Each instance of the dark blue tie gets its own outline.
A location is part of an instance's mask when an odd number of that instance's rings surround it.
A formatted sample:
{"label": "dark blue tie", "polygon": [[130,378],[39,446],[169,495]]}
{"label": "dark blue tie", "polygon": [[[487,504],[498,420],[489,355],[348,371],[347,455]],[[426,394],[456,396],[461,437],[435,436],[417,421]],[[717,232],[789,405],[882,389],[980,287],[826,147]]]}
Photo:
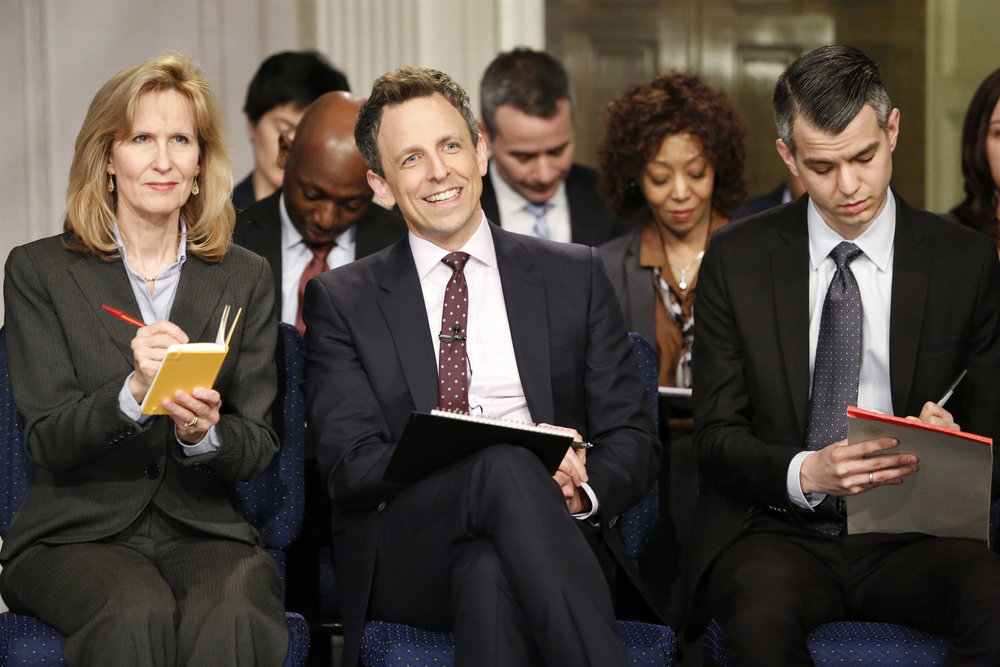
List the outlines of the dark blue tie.
{"label": "dark blue tie", "polygon": [[[814,365],[812,391],[809,406],[806,436],[806,447],[811,450],[818,450],[847,437],[846,407],[857,402],[862,355],[862,321],[863,311],[859,287],[848,264],[863,253],[855,244],[845,241],[837,245],[830,254],[836,265],[836,270],[828,289],[822,312]],[[843,516],[836,498],[828,495],[817,508],[816,521],[812,527],[828,534],[839,534],[843,525]]]}

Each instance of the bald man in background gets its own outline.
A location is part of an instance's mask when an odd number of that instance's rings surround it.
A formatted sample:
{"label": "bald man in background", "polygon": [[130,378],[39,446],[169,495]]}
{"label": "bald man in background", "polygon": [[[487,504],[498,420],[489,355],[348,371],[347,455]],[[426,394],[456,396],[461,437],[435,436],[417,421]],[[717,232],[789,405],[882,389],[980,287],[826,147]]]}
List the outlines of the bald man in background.
{"label": "bald man in background", "polygon": [[271,264],[278,298],[279,320],[297,325],[302,332],[300,296],[307,280],[325,269],[338,267],[375,252],[399,239],[405,231],[405,225],[398,214],[373,203],[373,193],[367,181],[367,167],[355,144],[354,127],[363,99],[346,92],[331,92],[320,97],[307,108],[292,138],[284,134],[279,141],[279,163],[284,169],[283,187],[272,195],[255,203],[240,213],[234,233],[234,242],[264,256]]}
{"label": "bald man in background", "polygon": [[[331,92],[320,97],[308,107],[292,138],[283,135],[280,141],[279,164],[285,169],[282,189],[246,208],[238,217],[233,241],[263,256],[270,261],[278,298],[279,320],[295,324],[303,331],[300,306],[301,292],[311,276],[373,253],[398,240],[407,229],[400,215],[373,203],[373,192],[367,182],[367,166],[355,144],[354,127],[363,99],[344,92]],[[324,484],[320,479],[312,452],[307,452],[305,467],[305,519],[300,535],[287,552],[286,608],[302,613],[315,629],[337,612],[333,609],[324,609],[319,598],[320,559],[329,559],[330,507]],[[314,642],[318,650],[324,650],[323,642]]]}

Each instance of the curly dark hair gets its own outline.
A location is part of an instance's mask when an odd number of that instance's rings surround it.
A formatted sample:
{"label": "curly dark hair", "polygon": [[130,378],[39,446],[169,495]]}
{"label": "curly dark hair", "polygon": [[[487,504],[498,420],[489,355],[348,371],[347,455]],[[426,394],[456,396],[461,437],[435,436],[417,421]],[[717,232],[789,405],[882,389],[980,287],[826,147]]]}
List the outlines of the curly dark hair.
{"label": "curly dark hair", "polygon": [[747,197],[747,187],[744,172],[746,153],[744,143],[745,127],[731,102],[723,91],[710,86],[697,75],[670,71],[648,81],[634,84],[607,106],[604,139],[598,149],[602,191],[618,216],[627,217],[647,203],[638,184],[648,163],[657,154],[666,136],[687,132],[698,138],[708,160],[716,171],[712,195],[712,209],[730,218]]}
{"label": "curly dark hair", "polygon": [[1000,241],[1000,223],[997,216],[997,209],[1000,202],[1000,185],[994,181],[986,150],[986,142],[992,113],[1000,99],[1000,68],[985,78],[975,93],[969,105],[963,126],[962,139],[962,159],[961,166],[964,179],[965,199],[952,211],[961,223],[989,235]]}

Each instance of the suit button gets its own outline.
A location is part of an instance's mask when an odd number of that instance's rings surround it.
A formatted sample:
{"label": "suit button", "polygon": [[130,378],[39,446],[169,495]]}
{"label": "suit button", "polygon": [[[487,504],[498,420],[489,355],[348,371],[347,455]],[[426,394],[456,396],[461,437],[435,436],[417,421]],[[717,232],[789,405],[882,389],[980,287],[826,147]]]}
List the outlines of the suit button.
{"label": "suit button", "polygon": [[387,503],[383,501],[377,506],[377,512],[383,512],[387,506]]}
{"label": "suit button", "polygon": [[146,477],[150,479],[154,479],[158,478],[160,474],[160,470],[159,466],[155,463],[149,463],[145,468],[144,473]]}

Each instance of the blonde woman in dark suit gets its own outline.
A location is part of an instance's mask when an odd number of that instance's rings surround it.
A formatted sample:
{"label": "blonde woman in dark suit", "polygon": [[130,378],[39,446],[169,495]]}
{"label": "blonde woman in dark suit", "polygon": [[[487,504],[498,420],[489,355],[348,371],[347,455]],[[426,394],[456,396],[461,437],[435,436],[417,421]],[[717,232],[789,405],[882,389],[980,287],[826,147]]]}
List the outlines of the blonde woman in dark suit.
{"label": "blonde woman in dark suit", "polygon": [[[255,530],[238,516],[229,499],[229,482],[263,473],[279,446],[266,417],[275,393],[273,286],[265,260],[229,244],[233,225],[230,166],[220,133],[220,120],[201,70],[184,55],[167,53],[118,73],[96,94],[78,137],[71,169],[63,234],[16,248],[8,258],[4,290],[12,385],[16,404],[26,420],[26,451],[36,467],[34,482],[3,543],[0,590],[12,610],[40,617],[67,636],[63,649],[69,664],[145,665],[204,664],[282,664],[287,644],[281,581]],[[244,308],[215,388],[201,387],[163,402],[167,416],[143,416],[138,408],[170,344],[213,339],[225,305]],[[116,306],[149,324],[138,328],[102,313],[101,304]]]}

